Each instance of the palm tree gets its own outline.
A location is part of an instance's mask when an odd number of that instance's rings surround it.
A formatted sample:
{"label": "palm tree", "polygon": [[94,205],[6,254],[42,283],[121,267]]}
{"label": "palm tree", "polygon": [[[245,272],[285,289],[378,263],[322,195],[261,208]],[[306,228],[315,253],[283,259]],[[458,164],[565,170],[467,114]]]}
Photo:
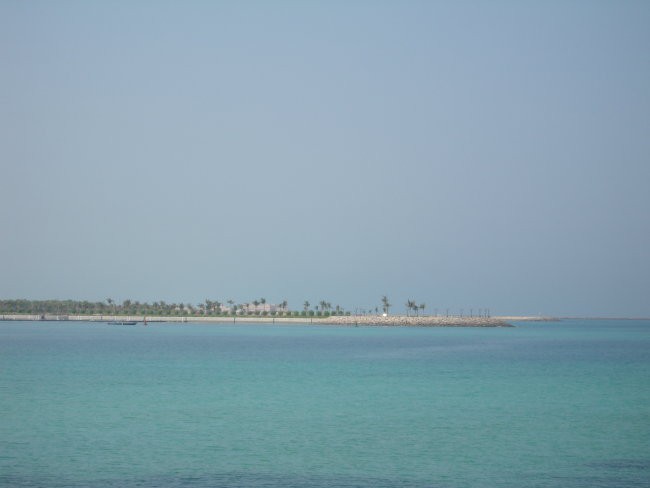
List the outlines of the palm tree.
{"label": "palm tree", "polygon": [[114,300],[111,298],[107,298],[106,301],[108,304],[109,308],[113,308],[113,313],[115,316],[116,312],[115,309]]}
{"label": "palm tree", "polygon": [[407,310],[407,316],[409,316],[411,311],[415,305],[415,302],[409,299],[408,299],[405,305]]}
{"label": "palm tree", "polygon": [[421,303],[419,306],[419,308],[423,313],[425,308],[426,306],[426,304],[425,303]]}
{"label": "palm tree", "polygon": [[384,312],[384,313],[388,314],[390,306],[391,306],[387,297],[387,296],[383,295],[381,300],[383,305],[382,307]]}

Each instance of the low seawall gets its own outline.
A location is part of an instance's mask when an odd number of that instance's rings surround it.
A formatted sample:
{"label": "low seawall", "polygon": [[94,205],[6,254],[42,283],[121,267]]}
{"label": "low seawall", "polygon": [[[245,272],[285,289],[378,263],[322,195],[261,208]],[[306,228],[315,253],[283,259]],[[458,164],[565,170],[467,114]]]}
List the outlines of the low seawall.
{"label": "low seawall", "polygon": [[335,316],[327,318],[320,319],[319,323],[335,325],[353,325],[376,326],[407,326],[430,327],[512,327],[512,325],[498,318],[476,317],[453,317],[431,316],[366,316]]}

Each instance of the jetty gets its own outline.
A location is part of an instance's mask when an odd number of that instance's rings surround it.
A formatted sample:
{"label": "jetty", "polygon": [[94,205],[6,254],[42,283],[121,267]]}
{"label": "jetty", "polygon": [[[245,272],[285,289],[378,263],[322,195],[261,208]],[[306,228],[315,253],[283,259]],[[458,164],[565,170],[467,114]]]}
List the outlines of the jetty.
{"label": "jetty", "polygon": [[470,317],[448,316],[431,316],[377,315],[365,315],[357,316],[351,315],[349,316],[334,316],[326,318],[319,318],[319,323],[335,325],[390,326],[444,327],[513,327],[510,323],[497,317]]}

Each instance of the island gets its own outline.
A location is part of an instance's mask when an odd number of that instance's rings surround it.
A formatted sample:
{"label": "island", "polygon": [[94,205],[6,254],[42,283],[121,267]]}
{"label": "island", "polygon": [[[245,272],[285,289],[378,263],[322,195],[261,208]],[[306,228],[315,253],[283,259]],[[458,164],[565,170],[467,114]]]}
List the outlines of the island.
{"label": "island", "polygon": [[406,304],[407,315],[390,313],[391,305],[384,295],[381,299],[381,306],[358,308],[353,311],[348,311],[337,305],[333,307],[324,300],[312,307],[308,301],[303,302],[302,310],[293,310],[289,308],[286,300],[276,305],[268,303],[264,298],[250,302],[238,304],[231,300],[224,303],[214,300],[207,300],[196,305],[159,302],[150,303],[128,300],[118,303],[109,298],[104,302],[95,302],[68,300],[0,300],[0,320],[11,321],[55,321],[102,322],[117,325],[152,324],[165,322],[174,323],[231,323],[236,324],[255,323],[302,324],[348,326],[381,326],[442,327],[512,327],[512,321],[552,321],[557,319],[540,316],[492,316],[487,309],[469,309],[470,314],[464,314],[462,308],[455,314],[446,309],[444,313],[424,314],[425,304],[409,300]]}

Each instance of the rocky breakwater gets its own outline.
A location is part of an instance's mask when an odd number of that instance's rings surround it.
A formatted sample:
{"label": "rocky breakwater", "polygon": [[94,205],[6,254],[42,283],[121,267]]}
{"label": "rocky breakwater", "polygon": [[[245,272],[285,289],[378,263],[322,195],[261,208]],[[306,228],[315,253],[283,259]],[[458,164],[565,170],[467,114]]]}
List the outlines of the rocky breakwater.
{"label": "rocky breakwater", "polygon": [[358,325],[369,326],[409,326],[432,327],[513,327],[511,324],[499,318],[475,317],[464,317],[422,316],[418,317],[406,316],[336,316],[320,319],[314,319],[312,323],[318,323],[336,325],[349,325],[354,326]]}

